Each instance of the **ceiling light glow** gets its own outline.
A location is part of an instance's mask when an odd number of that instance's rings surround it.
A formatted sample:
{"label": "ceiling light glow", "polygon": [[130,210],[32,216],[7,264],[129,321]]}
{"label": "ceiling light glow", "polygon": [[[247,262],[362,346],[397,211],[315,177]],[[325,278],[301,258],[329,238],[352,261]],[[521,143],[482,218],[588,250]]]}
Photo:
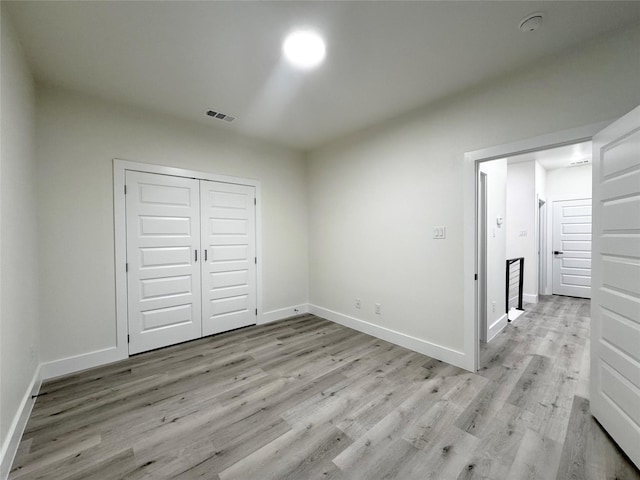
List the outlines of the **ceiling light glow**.
{"label": "ceiling light glow", "polygon": [[288,35],[283,44],[283,52],[288,61],[296,67],[304,69],[310,69],[317,66],[324,60],[326,52],[325,44],[323,40],[317,33],[307,30],[299,30]]}

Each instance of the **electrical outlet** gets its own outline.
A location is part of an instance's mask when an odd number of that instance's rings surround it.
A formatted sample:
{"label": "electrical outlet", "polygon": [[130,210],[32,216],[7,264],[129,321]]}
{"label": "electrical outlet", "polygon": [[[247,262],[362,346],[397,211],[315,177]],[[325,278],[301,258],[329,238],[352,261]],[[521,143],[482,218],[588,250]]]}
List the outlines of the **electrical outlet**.
{"label": "electrical outlet", "polygon": [[381,314],[381,304],[377,303],[375,305],[375,314]]}
{"label": "electrical outlet", "polygon": [[361,307],[361,301],[358,297],[355,301],[355,305],[356,309],[360,309]]}

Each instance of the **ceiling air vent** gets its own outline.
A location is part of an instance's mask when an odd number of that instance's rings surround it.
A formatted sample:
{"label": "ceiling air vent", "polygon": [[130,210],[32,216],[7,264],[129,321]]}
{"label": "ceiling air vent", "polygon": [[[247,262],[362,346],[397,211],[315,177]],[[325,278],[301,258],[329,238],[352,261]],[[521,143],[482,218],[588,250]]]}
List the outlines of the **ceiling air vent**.
{"label": "ceiling air vent", "polygon": [[207,110],[205,114],[215,119],[223,120],[227,122],[231,122],[235,120],[235,117],[219,112],[218,112],[211,110]]}
{"label": "ceiling air vent", "polygon": [[590,163],[589,159],[581,159],[583,160],[578,160],[570,162],[570,166],[577,166],[586,164]]}

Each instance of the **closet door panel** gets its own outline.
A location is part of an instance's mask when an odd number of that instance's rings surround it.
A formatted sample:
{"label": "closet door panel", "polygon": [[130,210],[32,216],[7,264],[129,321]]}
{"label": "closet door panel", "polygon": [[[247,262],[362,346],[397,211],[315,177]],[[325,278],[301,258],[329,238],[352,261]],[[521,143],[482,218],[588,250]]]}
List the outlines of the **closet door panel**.
{"label": "closet door panel", "polygon": [[129,353],[133,354],[201,337],[201,300],[200,259],[196,260],[200,242],[199,186],[198,180],[154,174],[128,171],[126,175],[127,257],[128,271],[127,275],[128,309]]}
{"label": "closet door panel", "polygon": [[256,324],[256,256],[255,207],[255,187],[207,181],[201,181],[200,188],[201,221],[202,229],[202,249],[206,252],[202,267],[203,291],[202,289],[203,336],[246,326]]}

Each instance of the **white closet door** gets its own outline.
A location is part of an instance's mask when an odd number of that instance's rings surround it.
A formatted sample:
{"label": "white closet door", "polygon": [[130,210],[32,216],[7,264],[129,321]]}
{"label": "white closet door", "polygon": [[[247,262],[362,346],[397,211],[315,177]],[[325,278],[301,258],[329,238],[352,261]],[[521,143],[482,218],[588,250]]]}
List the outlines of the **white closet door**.
{"label": "white closet door", "polygon": [[593,137],[593,205],[594,209],[593,282],[591,310],[591,369],[590,400],[592,413],[634,463],[640,469],[640,106]]}
{"label": "white closet door", "polygon": [[207,335],[256,324],[256,262],[255,201],[255,187],[207,181],[201,181],[200,193],[202,237],[202,247],[205,253],[202,265],[203,299],[202,334]]}
{"label": "white closet door", "polygon": [[133,354],[201,337],[201,293],[199,247],[200,242],[199,185],[198,180],[154,174],[127,171],[126,178],[127,256],[129,353]]}

